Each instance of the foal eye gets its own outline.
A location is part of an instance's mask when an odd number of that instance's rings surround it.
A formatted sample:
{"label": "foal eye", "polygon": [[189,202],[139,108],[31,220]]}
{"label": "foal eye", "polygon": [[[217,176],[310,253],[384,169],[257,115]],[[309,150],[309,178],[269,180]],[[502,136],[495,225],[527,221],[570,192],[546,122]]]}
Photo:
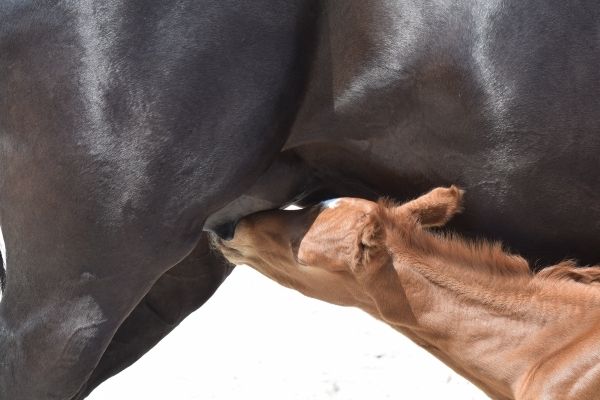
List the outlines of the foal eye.
{"label": "foal eye", "polygon": [[359,253],[362,260],[364,260],[366,259],[369,248],[369,246],[363,242],[361,242],[363,241],[359,242]]}

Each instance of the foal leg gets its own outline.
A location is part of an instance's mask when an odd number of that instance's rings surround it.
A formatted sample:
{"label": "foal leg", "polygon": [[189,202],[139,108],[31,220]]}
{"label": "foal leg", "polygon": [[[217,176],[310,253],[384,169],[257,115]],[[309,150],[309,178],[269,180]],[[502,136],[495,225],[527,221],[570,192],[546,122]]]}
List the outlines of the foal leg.
{"label": "foal leg", "polygon": [[440,187],[433,190],[419,197],[400,206],[400,211],[412,214],[420,223],[424,227],[433,227],[442,226],[448,222],[454,215],[462,211],[462,207],[464,191],[453,185],[448,188]]}

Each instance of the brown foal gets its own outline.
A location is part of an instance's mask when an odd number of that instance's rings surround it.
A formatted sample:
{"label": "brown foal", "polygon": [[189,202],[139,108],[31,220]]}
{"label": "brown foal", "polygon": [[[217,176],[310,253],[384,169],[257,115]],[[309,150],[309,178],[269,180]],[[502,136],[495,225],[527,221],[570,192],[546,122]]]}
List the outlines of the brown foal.
{"label": "brown foal", "polygon": [[600,288],[594,284],[600,281],[600,268],[576,268],[572,262],[564,262],[533,274],[524,258],[506,253],[498,243],[467,241],[455,235],[444,235],[426,229],[444,224],[461,209],[462,191],[455,187],[438,188],[419,198],[401,205],[346,198],[312,208],[295,211],[272,211],[252,215],[240,221],[232,241],[218,241],[217,246],[232,263],[248,264],[281,284],[295,289],[309,296],[340,305],[356,306],[387,323],[433,354],[495,399],[535,400],[600,399]]}

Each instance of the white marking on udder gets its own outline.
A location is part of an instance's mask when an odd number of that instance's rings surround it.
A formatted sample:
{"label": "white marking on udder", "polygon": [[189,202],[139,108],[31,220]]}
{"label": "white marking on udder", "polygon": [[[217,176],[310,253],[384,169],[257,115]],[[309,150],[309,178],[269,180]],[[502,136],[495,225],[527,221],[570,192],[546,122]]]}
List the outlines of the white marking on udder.
{"label": "white marking on udder", "polygon": [[324,201],[321,203],[324,207],[329,208],[335,208],[339,205],[340,201],[339,197],[335,199],[332,199]]}

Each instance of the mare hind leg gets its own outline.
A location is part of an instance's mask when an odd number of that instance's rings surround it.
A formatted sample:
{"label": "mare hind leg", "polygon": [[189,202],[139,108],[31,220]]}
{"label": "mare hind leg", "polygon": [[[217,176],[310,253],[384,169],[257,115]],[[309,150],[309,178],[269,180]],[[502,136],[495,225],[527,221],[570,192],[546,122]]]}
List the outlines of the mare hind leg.
{"label": "mare hind leg", "polygon": [[234,268],[217,252],[210,247],[207,234],[203,234],[196,248],[181,262],[163,274],[144,298],[136,307],[119,328],[87,383],[73,400],[83,399],[104,381],[132,364],[153,347],[189,315],[205,303]]}
{"label": "mare hind leg", "polygon": [[400,209],[413,215],[420,223],[424,227],[435,227],[442,226],[448,222],[453,216],[462,211],[462,207],[464,191],[453,185],[448,188],[441,187],[437,188],[417,198],[402,205]]}
{"label": "mare hind leg", "polygon": [[[0,213],[8,256],[8,280],[0,309],[0,399],[23,400],[66,400],[72,398],[89,378],[117,329],[163,273],[189,254],[198,241],[199,233],[194,234],[160,208],[154,207],[156,214],[144,215],[152,208],[143,204],[139,209],[128,209],[92,194],[90,187],[82,182],[83,178],[64,179],[68,174],[49,177],[48,164],[26,167],[31,159],[15,154],[2,176],[13,190],[3,192]],[[123,217],[111,220],[115,214]],[[150,199],[139,198],[145,203]]]}
{"label": "mare hind leg", "polygon": [[[0,19],[0,25],[7,28],[0,65],[0,113],[2,122],[0,140],[0,217],[8,254],[8,283],[0,307],[0,400],[68,400],[77,394],[92,374],[118,328],[165,272],[186,257],[197,244],[205,218],[246,190],[271,163],[283,145],[304,91],[315,20],[314,2],[294,1],[258,1],[250,2],[212,1],[209,14],[203,1],[116,1],[113,7],[95,7],[96,2],[24,2],[9,2]],[[250,34],[253,46],[246,43]]]}

